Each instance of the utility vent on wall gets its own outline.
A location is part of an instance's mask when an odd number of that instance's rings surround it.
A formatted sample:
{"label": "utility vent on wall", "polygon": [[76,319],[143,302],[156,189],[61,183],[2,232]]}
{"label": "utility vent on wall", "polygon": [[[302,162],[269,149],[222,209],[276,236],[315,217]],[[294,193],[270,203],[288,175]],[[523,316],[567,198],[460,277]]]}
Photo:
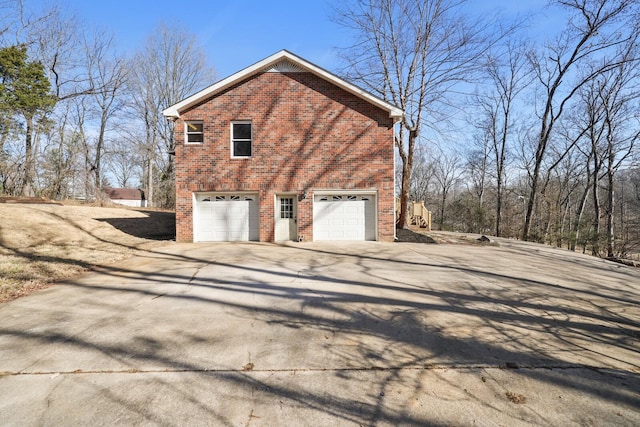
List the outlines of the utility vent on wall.
{"label": "utility vent on wall", "polygon": [[303,68],[287,60],[283,60],[275,64],[270,68],[265,71],[267,72],[304,72]]}

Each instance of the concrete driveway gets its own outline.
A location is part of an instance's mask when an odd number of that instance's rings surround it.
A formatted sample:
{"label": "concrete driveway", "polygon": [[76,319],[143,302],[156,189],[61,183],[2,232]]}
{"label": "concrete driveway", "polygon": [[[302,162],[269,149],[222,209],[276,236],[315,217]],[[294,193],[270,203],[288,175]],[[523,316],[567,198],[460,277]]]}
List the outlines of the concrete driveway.
{"label": "concrete driveway", "polygon": [[359,243],[337,244],[175,244],[115,266],[104,266],[73,281],[0,306],[0,425],[227,425],[232,426],[319,425],[616,425],[640,426],[640,270],[557,249],[506,240],[495,246]]}

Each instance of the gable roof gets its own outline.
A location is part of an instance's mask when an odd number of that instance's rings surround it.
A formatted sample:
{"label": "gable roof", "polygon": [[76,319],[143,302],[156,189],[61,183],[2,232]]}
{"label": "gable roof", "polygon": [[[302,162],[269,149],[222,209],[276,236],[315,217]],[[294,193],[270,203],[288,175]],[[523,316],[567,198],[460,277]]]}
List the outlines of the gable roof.
{"label": "gable roof", "polygon": [[108,187],[103,189],[108,197],[112,200],[144,200],[144,193],[141,189],[123,188],[114,188]]}
{"label": "gable roof", "polygon": [[269,71],[279,71],[310,72],[323,79],[330,82],[339,87],[380,108],[389,112],[389,117],[393,118],[395,122],[399,121],[403,114],[401,109],[325,70],[286,50],[282,50],[222,80],[163,110],[163,115],[168,118],[179,118],[181,112],[209,97],[214,95],[239,82],[259,73]]}

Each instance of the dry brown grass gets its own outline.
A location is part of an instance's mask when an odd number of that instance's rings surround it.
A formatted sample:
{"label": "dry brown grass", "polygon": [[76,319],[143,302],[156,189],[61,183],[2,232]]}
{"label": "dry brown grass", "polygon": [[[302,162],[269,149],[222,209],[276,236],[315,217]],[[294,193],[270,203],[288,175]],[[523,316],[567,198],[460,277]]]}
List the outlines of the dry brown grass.
{"label": "dry brown grass", "polygon": [[170,212],[131,209],[114,207],[110,208],[90,206],[40,204],[8,204],[0,204],[0,298],[0,302],[11,300],[49,286],[57,281],[67,279],[98,265],[111,264],[157,246],[164,245],[174,236],[174,214]]}

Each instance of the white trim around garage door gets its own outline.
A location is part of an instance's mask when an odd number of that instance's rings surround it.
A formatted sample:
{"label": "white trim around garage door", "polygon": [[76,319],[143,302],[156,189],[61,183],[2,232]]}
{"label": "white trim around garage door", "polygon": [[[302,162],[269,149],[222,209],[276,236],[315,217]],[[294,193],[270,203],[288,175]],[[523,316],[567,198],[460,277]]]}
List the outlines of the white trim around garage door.
{"label": "white trim around garage door", "polygon": [[378,213],[377,192],[373,190],[321,190],[313,192],[313,240],[377,240],[378,230],[377,225]]}
{"label": "white trim around garage door", "polygon": [[193,228],[194,242],[255,241],[259,240],[259,211],[258,194],[249,192],[193,192]]}

